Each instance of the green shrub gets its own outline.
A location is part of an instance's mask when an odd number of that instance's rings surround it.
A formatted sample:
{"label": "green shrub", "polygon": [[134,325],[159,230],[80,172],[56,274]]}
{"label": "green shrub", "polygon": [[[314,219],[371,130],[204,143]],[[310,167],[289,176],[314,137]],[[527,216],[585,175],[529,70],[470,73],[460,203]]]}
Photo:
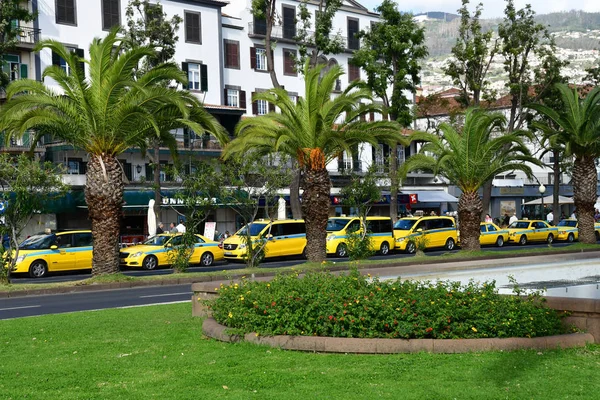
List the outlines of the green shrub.
{"label": "green shrub", "polygon": [[366,259],[370,257],[376,253],[372,248],[372,244],[373,242],[372,237],[368,234],[363,237],[360,232],[349,232],[347,236],[346,242],[347,244],[349,260],[353,261],[356,260],[362,260]]}
{"label": "green shrub", "polygon": [[494,282],[461,284],[456,282],[381,281],[360,275],[355,269],[347,275],[335,276],[329,273],[309,273],[301,279],[296,274],[280,275],[269,282],[245,281],[221,286],[218,291],[221,296],[209,302],[216,320],[236,333],[256,332],[261,335],[307,335],[337,337],[384,338],[475,338],[498,337],[533,337],[560,334],[566,331],[557,312],[544,306],[538,294],[525,297],[498,295]]}

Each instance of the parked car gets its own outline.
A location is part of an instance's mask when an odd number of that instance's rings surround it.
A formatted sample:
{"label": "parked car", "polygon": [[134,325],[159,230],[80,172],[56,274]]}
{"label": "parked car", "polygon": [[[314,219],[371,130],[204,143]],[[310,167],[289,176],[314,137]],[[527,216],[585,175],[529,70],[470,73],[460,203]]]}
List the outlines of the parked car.
{"label": "parked car", "polygon": [[413,253],[417,250],[416,241],[422,236],[426,243],[426,248],[444,247],[448,250],[453,250],[457,242],[457,231],[454,219],[450,217],[438,216],[429,216],[425,217],[411,217],[399,219],[394,225],[395,249],[409,253]]}
{"label": "parked car", "polygon": [[[360,231],[361,225],[359,217],[333,217],[328,219],[327,228],[327,242],[326,244],[327,254],[334,254],[340,257],[348,256],[347,237],[348,233]],[[367,231],[372,240],[372,250],[377,251],[385,256],[395,245],[393,233],[393,225],[390,217],[370,216],[366,220],[367,226]]]}
{"label": "parked car", "polygon": [[20,244],[15,267],[12,273],[28,273],[31,278],[39,278],[44,276],[49,272],[84,270],[92,268],[92,234],[90,230],[78,230],[76,231],[70,231],[51,233],[42,233],[30,236]]}
{"label": "parked car", "polygon": [[265,258],[281,257],[286,256],[298,256],[304,254],[306,245],[306,229],[304,220],[277,220],[273,221],[263,220],[257,220],[243,227],[230,237],[224,240],[222,244],[225,258],[231,260],[243,260],[247,252],[243,236],[249,230],[253,242],[263,239],[266,240],[265,249]]}
{"label": "parked car", "polygon": [[[141,244],[125,248],[120,250],[120,265],[123,267],[143,268],[148,270],[152,270],[163,266],[167,266],[171,264],[171,260],[177,247],[182,244],[183,234],[160,234],[150,238]],[[223,260],[224,256],[223,251],[219,246],[218,242],[210,240],[202,235],[195,234],[196,242],[194,245],[194,250],[189,261],[190,264],[198,264],[202,266],[210,266],[215,261]]]}
{"label": "parked car", "polygon": [[496,245],[497,247],[501,247],[508,241],[509,233],[507,229],[502,229],[493,223],[487,222],[482,222],[480,225],[480,245]]}
{"label": "parked car", "polygon": [[[568,242],[572,242],[578,239],[578,223],[576,219],[562,219],[556,226],[558,229],[557,234],[555,238],[557,240],[563,240]],[[598,235],[597,230],[595,235]]]}
{"label": "parked car", "polygon": [[517,243],[524,246],[527,242],[544,241],[550,244],[553,242],[558,233],[558,228],[550,225],[545,221],[539,220],[518,220],[510,224],[507,229],[509,232],[509,242]]}

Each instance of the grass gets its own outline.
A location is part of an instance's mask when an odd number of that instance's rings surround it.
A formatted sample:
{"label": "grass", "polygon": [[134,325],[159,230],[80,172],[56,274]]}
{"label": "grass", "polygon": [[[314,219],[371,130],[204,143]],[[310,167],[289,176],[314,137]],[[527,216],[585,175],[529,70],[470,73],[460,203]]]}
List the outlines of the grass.
{"label": "grass", "polygon": [[383,398],[392,399],[589,399],[599,392],[600,345],[591,345],[582,349],[477,353],[452,355],[418,354],[383,355],[320,354],[286,351],[247,344],[226,344],[202,337],[201,319],[191,317],[190,303],[64,314],[0,321],[0,331],[3,347],[0,359],[0,399],[184,399],[203,398],[252,399],[347,399]]}
{"label": "grass", "polygon": [[[228,278],[234,275],[247,275],[252,273],[268,271],[263,269],[244,269],[204,272],[197,272],[175,273],[168,275],[159,275],[140,277],[131,277],[121,274],[117,274],[104,277],[98,277],[72,282],[24,284],[8,284],[0,283],[0,292],[12,292],[28,290],[57,288],[117,282],[140,281],[175,281],[183,277],[192,278],[203,276],[224,276]],[[349,266],[361,268],[367,268],[373,265],[399,265],[412,264],[417,260],[421,262],[425,261],[430,262],[451,261],[456,259],[465,260],[463,259],[504,258],[514,256],[526,256],[546,254],[566,251],[564,247],[560,248],[550,246],[542,248],[519,248],[500,252],[484,248],[477,252],[460,251],[436,256],[429,256],[409,257],[394,259],[381,259],[361,260],[357,262],[336,262],[335,266]],[[330,262],[325,264],[311,263],[299,261],[299,265],[277,268],[276,272],[289,272],[293,270],[309,271],[320,270],[334,264]],[[577,243],[568,247],[568,250],[575,252],[580,251],[600,250],[599,245]]]}

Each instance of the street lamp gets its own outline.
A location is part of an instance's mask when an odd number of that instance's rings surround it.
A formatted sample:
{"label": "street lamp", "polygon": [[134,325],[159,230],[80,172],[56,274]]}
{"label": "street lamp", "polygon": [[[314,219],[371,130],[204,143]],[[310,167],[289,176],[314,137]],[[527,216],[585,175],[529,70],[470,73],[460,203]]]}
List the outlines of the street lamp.
{"label": "street lamp", "polygon": [[544,217],[544,194],[546,190],[546,188],[541,182],[540,185],[538,189],[541,196],[541,212],[542,216],[541,218],[543,221]]}

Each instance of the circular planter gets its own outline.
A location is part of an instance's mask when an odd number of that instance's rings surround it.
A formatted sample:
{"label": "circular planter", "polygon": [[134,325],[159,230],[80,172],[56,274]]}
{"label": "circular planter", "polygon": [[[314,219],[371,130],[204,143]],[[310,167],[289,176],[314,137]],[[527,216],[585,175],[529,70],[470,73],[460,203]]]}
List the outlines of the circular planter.
{"label": "circular planter", "polygon": [[534,349],[541,350],[561,348],[583,347],[588,343],[594,343],[594,336],[588,333],[579,333],[533,338],[501,338],[463,339],[387,339],[343,338],[308,336],[288,336],[284,335],[272,336],[261,336],[255,333],[250,333],[243,335],[232,335],[227,333],[227,327],[219,324],[211,317],[207,317],[202,324],[203,331],[206,336],[225,342],[235,342],[244,341],[289,350],[317,352],[379,354],[424,352],[437,353],[464,353],[471,352],[526,349]]}

